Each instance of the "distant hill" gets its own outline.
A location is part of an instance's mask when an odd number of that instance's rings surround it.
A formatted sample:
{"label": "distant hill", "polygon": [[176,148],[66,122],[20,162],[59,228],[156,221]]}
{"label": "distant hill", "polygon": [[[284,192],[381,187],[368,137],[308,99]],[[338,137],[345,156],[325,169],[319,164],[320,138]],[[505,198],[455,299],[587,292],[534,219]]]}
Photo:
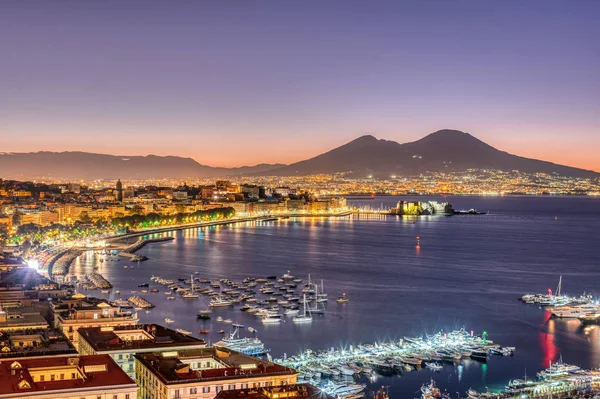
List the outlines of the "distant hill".
{"label": "distant hill", "polygon": [[392,175],[413,175],[428,172],[457,172],[472,168],[505,170],[503,171],[517,170],[528,173],[555,173],[562,176],[579,177],[599,177],[600,174],[596,172],[513,155],[495,148],[466,133],[455,130],[440,130],[414,142],[401,144],[394,141],[380,140],[370,135],[365,135],[337,148],[313,158],[263,173],[275,176],[287,176],[347,172],[362,176],[369,175],[376,177],[388,177]]}
{"label": "distant hill", "polygon": [[33,153],[0,153],[0,178],[28,179],[45,177],[58,178],[69,180],[118,179],[141,179],[222,177],[244,174],[265,173],[272,169],[285,166],[281,164],[264,164],[234,168],[216,168],[200,164],[193,159],[173,156],[119,156],[81,152],[35,152]]}

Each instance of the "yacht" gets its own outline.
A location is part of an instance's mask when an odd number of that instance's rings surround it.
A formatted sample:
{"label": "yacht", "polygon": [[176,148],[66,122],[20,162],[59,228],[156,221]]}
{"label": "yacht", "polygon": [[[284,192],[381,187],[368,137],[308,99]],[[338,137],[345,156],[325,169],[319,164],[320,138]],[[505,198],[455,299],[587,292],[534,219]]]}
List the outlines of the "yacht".
{"label": "yacht", "polygon": [[262,318],[261,320],[263,324],[279,324],[281,321],[281,317],[278,315],[274,315],[270,314]]}
{"label": "yacht", "polygon": [[429,362],[425,364],[425,368],[426,367],[434,371],[439,371],[443,369],[443,365],[439,364],[441,363],[433,362]]}
{"label": "yacht", "polygon": [[290,270],[288,270],[287,273],[285,273],[282,277],[282,279],[286,279],[293,280],[295,277],[294,276],[290,274]]}
{"label": "yacht", "polygon": [[191,283],[191,287],[190,291],[186,292],[183,296],[184,299],[198,299],[199,297],[199,296],[196,292],[195,294],[194,285],[194,280],[193,276],[190,277]]}
{"label": "yacht", "polygon": [[338,303],[345,303],[349,302],[349,300],[346,295],[344,292],[338,299],[337,297],[336,302]]}
{"label": "yacht", "polygon": [[224,299],[220,297],[216,297],[210,301],[210,307],[228,307],[233,305],[232,301]]}
{"label": "yacht", "polygon": [[544,370],[537,373],[538,377],[545,380],[556,378],[563,377],[571,373],[580,371],[580,367],[573,365],[566,364],[561,361],[550,365],[550,367]]}
{"label": "yacht", "polygon": [[292,318],[293,322],[298,324],[303,323],[311,323],[312,321],[312,317],[311,315],[307,315],[306,308],[306,295],[304,295],[303,302],[303,315],[297,315]]}
{"label": "yacht", "polygon": [[592,313],[588,313],[577,317],[580,322],[585,324],[588,323],[596,323],[600,321],[600,312],[594,312]]}
{"label": "yacht", "polygon": [[228,338],[224,338],[213,345],[216,347],[223,347],[242,353],[246,355],[255,356],[263,355],[268,352],[261,340],[255,337],[249,338],[248,337],[240,338],[239,333],[240,326],[234,325],[235,327]]}
{"label": "yacht", "polygon": [[576,318],[583,315],[590,313],[598,312],[600,310],[600,306],[595,304],[589,303],[588,304],[584,304],[572,306],[566,306],[550,307],[546,308],[553,316],[561,318]]}
{"label": "yacht", "polygon": [[174,320],[173,320],[169,318],[165,318],[165,322],[168,324],[170,324],[174,323]]}
{"label": "yacht", "polygon": [[289,316],[294,316],[298,314],[299,313],[299,309],[287,309],[284,313],[284,315]]}

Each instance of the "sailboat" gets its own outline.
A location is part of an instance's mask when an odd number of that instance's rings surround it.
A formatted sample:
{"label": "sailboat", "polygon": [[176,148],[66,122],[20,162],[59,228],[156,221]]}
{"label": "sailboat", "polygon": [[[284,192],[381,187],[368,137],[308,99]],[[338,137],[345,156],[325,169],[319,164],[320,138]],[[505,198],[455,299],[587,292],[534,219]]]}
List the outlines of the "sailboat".
{"label": "sailboat", "polygon": [[311,323],[312,321],[312,317],[311,315],[307,315],[306,299],[306,295],[304,295],[303,300],[303,316],[297,315],[292,318],[293,323]]}
{"label": "sailboat", "polygon": [[185,293],[183,296],[184,299],[198,299],[199,297],[199,296],[194,290],[194,278],[192,274],[191,276],[191,289],[190,291]]}
{"label": "sailboat", "polygon": [[317,284],[313,284],[315,296],[314,303],[314,307],[309,307],[308,311],[312,314],[322,314],[326,313],[325,307],[323,302],[320,302],[318,299],[320,294],[319,293],[318,285]]}
{"label": "sailboat", "polygon": [[317,294],[316,301],[318,303],[323,303],[328,301],[327,295],[325,292],[324,294],[323,281],[321,278],[321,292]]}

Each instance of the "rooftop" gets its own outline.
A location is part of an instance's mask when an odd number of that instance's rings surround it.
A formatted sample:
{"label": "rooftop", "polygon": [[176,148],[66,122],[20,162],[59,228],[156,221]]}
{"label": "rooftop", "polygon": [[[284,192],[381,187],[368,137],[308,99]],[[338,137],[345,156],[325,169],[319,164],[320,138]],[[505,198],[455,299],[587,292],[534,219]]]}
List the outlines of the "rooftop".
{"label": "rooftop", "polygon": [[[70,357],[52,357],[33,359],[24,359],[4,361],[0,362],[0,395],[29,394],[36,392],[44,392],[76,389],[86,389],[107,386],[118,386],[122,388],[127,385],[135,387],[135,382],[107,355],[96,355],[92,356]],[[47,378],[51,381],[40,381],[42,374]],[[52,374],[55,369],[54,380],[47,375]],[[74,372],[76,378],[72,377]]]}
{"label": "rooftop", "polygon": [[[187,383],[197,381],[197,382],[243,378],[262,375],[295,375],[296,370],[261,359],[245,355],[223,348],[205,348],[182,351],[172,355],[168,353],[149,353],[137,354],[135,358],[166,384]],[[214,360],[215,367],[201,369],[193,366],[195,361]]]}
{"label": "rooftop", "polygon": [[257,399],[270,399],[299,398],[301,397],[307,399],[333,399],[333,397],[322,392],[322,391],[310,384],[304,383],[306,384],[300,384],[272,387],[254,388],[234,390],[222,390],[214,399],[236,399],[240,398]]}
{"label": "rooftop", "polygon": [[110,328],[103,327],[81,328],[78,331],[82,339],[86,341],[96,352],[130,349],[139,349],[164,348],[186,346],[197,347],[206,345],[204,341],[175,331],[156,324],[144,324],[144,325],[112,327]]}

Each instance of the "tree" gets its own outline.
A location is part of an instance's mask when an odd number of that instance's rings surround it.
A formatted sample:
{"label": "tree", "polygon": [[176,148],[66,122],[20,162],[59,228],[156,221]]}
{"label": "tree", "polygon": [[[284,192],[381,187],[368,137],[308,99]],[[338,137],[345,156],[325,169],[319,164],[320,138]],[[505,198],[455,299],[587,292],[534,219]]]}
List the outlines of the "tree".
{"label": "tree", "polygon": [[83,211],[79,216],[78,220],[82,223],[85,224],[91,223],[92,222],[92,218],[89,215],[87,211]]}
{"label": "tree", "polygon": [[19,213],[17,212],[15,212],[12,216],[12,222],[13,226],[19,226],[21,221],[21,217]]}

